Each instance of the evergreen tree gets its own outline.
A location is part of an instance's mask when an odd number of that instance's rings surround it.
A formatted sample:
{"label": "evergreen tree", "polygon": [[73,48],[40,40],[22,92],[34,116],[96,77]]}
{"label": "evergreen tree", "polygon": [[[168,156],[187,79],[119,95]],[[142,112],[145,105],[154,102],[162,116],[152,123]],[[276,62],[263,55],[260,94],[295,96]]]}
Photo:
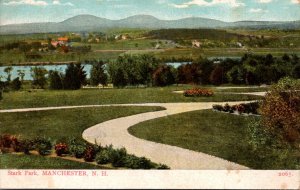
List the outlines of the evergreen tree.
{"label": "evergreen tree", "polygon": [[22,86],[21,80],[20,82],[19,77],[15,78],[11,83],[10,86],[12,90],[16,90],[16,91],[21,89],[21,84]]}
{"label": "evergreen tree", "polygon": [[74,90],[80,89],[82,84],[83,86],[86,82],[86,75],[84,70],[84,67],[79,63],[75,65],[72,63],[73,64],[69,64],[66,70],[64,79],[63,81],[63,85],[65,89]]}
{"label": "evergreen tree", "polygon": [[91,70],[91,77],[90,79],[91,85],[95,85],[102,84],[103,86],[107,85],[108,76],[107,75],[105,72],[105,67],[104,69],[105,63],[102,61],[101,61],[97,63],[93,65],[93,66]]}
{"label": "evergreen tree", "polygon": [[52,69],[49,73],[50,86],[49,88],[54,90],[58,90],[63,89],[63,79],[61,74],[57,71],[52,71]]}

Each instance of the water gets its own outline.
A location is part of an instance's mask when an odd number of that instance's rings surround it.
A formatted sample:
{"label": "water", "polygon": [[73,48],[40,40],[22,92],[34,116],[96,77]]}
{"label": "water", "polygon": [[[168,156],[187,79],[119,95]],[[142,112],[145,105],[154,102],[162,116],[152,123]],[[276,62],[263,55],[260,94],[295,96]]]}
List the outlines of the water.
{"label": "water", "polygon": [[181,65],[190,64],[193,62],[167,62],[166,64],[175,67],[173,68],[177,68],[181,66]]}
{"label": "water", "polygon": [[[13,69],[11,73],[11,80],[15,79],[15,78],[19,77],[18,72],[18,70],[22,70],[25,73],[24,80],[32,80],[31,72],[31,68],[37,67],[35,66],[12,66]],[[67,67],[66,63],[65,65],[38,65],[38,67],[41,67],[46,69],[47,71],[54,70],[64,73]],[[92,65],[90,64],[82,64],[83,67],[84,65],[84,71],[86,71],[87,77],[88,79],[90,76],[90,71],[92,67]],[[7,77],[7,75],[4,71],[4,69],[8,66],[1,66],[0,69],[0,76],[2,76],[2,81],[5,81]]]}
{"label": "water", "polygon": [[[35,67],[37,66],[13,66],[12,65],[13,69],[11,73],[11,80],[15,79],[15,78],[19,77],[18,72],[19,69],[25,73],[24,80],[32,80],[31,72],[31,68]],[[64,73],[67,67],[67,64],[62,64],[64,65],[38,65],[38,67],[42,67],[46,69],[47,71],[54,70]],[[165,64],[173,66],[175,68],[177,68],[182,65],[189,64],[192,62],[168,62]],[[0,66],[0,77],[2,76],[1,80],[4,81],[6,80],[7,76],[7,75],[4,71],[4,69],[8,66]],[[87,77],[88,78],[90,78],[90,71],[92,67],[92,65],[90,64],[82,64],[83,67],[84,65],[84,71],[86,71]],[[208,59],[212,60],[214,59],[218,59],[220,60],[228,58],[228,57],[211,57]],[[237,57],[229,57],[231,58],[239,58]]]}

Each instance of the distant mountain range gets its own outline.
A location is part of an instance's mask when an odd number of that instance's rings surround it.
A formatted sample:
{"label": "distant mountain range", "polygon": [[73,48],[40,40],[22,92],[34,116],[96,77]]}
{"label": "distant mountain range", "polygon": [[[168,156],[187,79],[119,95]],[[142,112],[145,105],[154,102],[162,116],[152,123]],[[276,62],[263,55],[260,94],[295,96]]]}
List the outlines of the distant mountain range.
{"label": "distant mountain range", "polygon": [[132,28],[155,29],[187,28],[254,28],[256,29],[263,28],[296,29],[300,29],[300,20],[296,21],[277,22],[269,21],[249,21],[229,22],[225,22],[217,20],[197,17],[193,17],[176,20],[161,20],[152,16],[146,15],[138,15],[119,20],[112,20],[98,17],[90,15],[79,15],[57,23],[56,22],[38,23],[32,23],[20,24],[4,25],[0,26],[0,34],[15,34],[38,33],[63,32],[73,32],[96,31],[100,31],[104,29],[115,28]]}

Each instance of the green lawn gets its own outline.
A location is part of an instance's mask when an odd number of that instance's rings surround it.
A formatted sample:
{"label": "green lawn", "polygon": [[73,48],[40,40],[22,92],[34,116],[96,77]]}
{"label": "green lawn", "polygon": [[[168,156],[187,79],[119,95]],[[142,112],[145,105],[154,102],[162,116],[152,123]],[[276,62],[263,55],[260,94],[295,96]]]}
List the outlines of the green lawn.
{"label": "green lawn", "polygon": [[74,46],[78,46],[91,45],[93,51],[94,50],[131,50],[154,49],[155,46],[158,41],[162,42],[161,43],[161,48],[167,48],[171,47],[166,40],[161,40],[143,39],[139,39],[137,40],[120,40],[112,42],[108,42],[92,43],[93,44],[85,43],[78,43],[78,42],[73,44]]}
{"label": "green lawn", "polygon": [[86,163],[84,163],[73,161],[67,160],[60,158],[54,158],[46,157],[35,155],[26,155],[6,154],[1,154],[0,157],[0,169],[108,169],[103,167]]}
{"label": "green lawn", "polygon": [[0,134],[8,134],[21,135],[21,137],[25,137],[32,138],[40,136],[50,137],[53,142],[57,140],[70,137],[74,137],[81,138],[83,131],[88,128],[96,124],[109,120],[117,118],[136,114],[146,112],[160,110],[164,108],[158,107],[105,107],[101,108],[80,108],[76,109],[56,110],[42,111],[19,113],[0,113]]}
{"label": "green lawn", "polygon": [[24,108],[29,107],[61,106],[66,105],[79,105],[102,104],[134,103],[152,103],[183,102],[214,102],[231,101],[250,100],[259,99],[262,97],[247,95],[226,94],[218,93],[211,97],[185,97],[181,94],[172,93],[175,90],[181,90],[189,88],[189,86],[180,87],[172,86],[174,87],[154,88],[123,89],[85,89],[74,91],[61,91],[39,90],[24,91],[4,93],[3,98],[0,102],[0,109]]}
{"label": "green lawn", "polygon": [[289,152],[288,159],[281,160],[280,158],[272,156],[270,152],[263,152],[263,158],[258,159],[258,156],[251,152],[247,142],[248,141],[249,133],[247,127],[250,120],[257,120],[260,118],[255,116],[247,117],[217,112],[209,110],[203,110],[201,111],[197,111],[175,115],[148,121],[141,123],[129,128],[129,132],[133,135],[140,138],[152,141],[176,146],[196,151],[202,152],[219,157],[256,169],[295,169],[296,158],[293,152]]}

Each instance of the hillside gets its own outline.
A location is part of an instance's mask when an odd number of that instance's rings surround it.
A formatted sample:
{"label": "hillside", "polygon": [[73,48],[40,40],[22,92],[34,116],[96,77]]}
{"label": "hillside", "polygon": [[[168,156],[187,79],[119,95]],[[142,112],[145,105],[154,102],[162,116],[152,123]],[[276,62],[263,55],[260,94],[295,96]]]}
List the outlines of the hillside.
{"label": "hillside", "polygon": [[284,22],[253,21],[229,22],[225,22],[217,20],[197,17],[193,17],[176,20],[161,20],[152,16],[146,15],[137,15],[129,17],[124,19],[118,20],[112,20],[98,17],[90,15],[79,15],[57,23],[52,22],[46,23],[36,23],[22,24],[4,25],[0,26],[0,34],[15,34],[38,33],[63,32],[70,31],[74,32],[85,31],[95,31],[113,28],[130,28],[153,29],[160,29],[183,28],[207,28],[211,29],[222,28],[268,28],[291,29],[295,29],[300,28],[300,21]]}

